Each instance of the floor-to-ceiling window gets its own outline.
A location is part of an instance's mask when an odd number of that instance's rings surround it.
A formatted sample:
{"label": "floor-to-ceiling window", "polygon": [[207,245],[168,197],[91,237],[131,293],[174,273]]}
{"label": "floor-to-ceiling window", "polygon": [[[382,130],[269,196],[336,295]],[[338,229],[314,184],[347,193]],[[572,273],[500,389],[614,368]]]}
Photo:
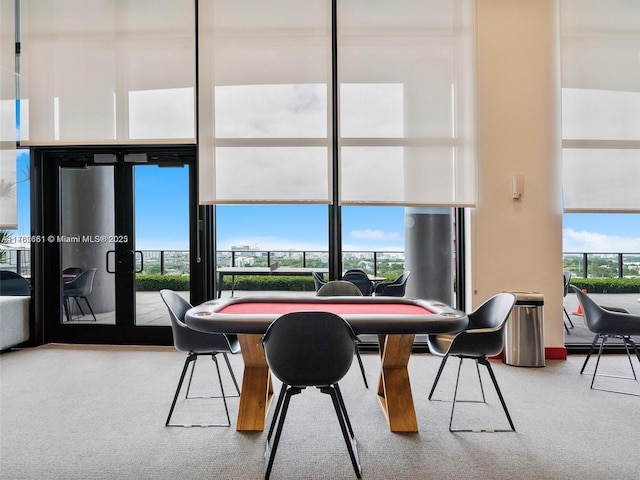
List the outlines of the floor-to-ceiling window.
{"label": "floor-to-ceiling window", "polygon": [[[22,147],[133,145],[198,145],[199,201],[217,207],[217,229],[210,239],[219,249],[243,246],[289,250],[309,246],[325,253],[331,277],[341,276],[347,248],[374,248],[386,255],[385,235],[397,238],[400,213],[411,207],[414,214],[442,216],[446,241],[451,247],[452,210],[476,205],[474,109],[474,2],[470,0],[442,1],[397,0],[386,2],[313,0],[294,2],[283,0],[214,0],[158,2],[147,0],[22,0],[18,25],[22,26],[20,91],[9,96],[21,100],[20,134]],[[235,226],[224,222],[246,207],[271,222],[260,231],[256,220],[252,235],[226,239]],[[382,263],[374,257],[374,272],[383,264],[396,268],[398,254],[393,250]],[[268,243],[269,228],[280,222],[280,241]],[[376,212],[395,212],[388,225],[381,225]],[[313,229],[305,228],[303,220],[318,219]],[[317,243],[301,241],[312,230]],[[382,232],[382,242],[369,243],[377,231]],[[368,215],[372,220],[368,228],[362,224]]]}
{"label": "floor-to-ceiling window", "polygon": [[[404,249],[404,218],[406,207],[430,209],[424,215],[437,215],[445,221],[445,228],[438,228],[449,252],[445,264],[453,266],[453,208],[475,205],[476,196],[474,135],[473,1],[421,2],[402,0],[386,2],[311,0],[306,2],[205,0],[198,2],[200,202],[217,205],[216,244],[222,262],[229,264],[239,257],[238,247],[264,250],[269,243],[270,228],[261,219],[280,218],[280,212],[291,208],[291,221],[283,220],[283,232],[300,231],[289,245],[302,245],[304,236],[295,212],[308,211],[307,220],[317,212],[311,205],[325,206],[315,218],[329,225],[312,229],[328,236],[315,244],[327,249],[331,277],[338,278],[347,264],[356,261],[374,274],[380,265],[395,267]],[[233,220],[248,211],[243,205],[253,205],[252,211],[263,213],[252,234],[228,240],[231,231],[246,229],[246,225],[234,225]],[[444,284],[453,291],[453,274],[450,269]],[[425,251],[432,247],[426,239],[422,246]],[[385,258],[378,262],[376,250]]]}
{"label": "floor-to-ceiling window", "polygon": [[[640,48],[640,5],[636,2],[617,0],[606,2],[585,2],[578,0],[560,0],[561,35],[563,180],[565,220],[563,234],[565,257],[565,268],[576,277],[635,277],[633,253],[640,257],[640,190],[636,187],[640,173],[640,64],[637,59]],[[568,345],[586,342],[569,329],[565,338]],[[575,315],[574,320],[581,324],[582,318]]]}

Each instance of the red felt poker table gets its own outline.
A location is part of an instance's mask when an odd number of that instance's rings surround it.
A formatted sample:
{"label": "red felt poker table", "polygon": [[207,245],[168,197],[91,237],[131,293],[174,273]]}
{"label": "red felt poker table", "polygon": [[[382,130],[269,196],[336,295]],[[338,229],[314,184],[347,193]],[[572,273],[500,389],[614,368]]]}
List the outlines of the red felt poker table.
{"label": "red felt poker table", "polygon": [[383,412],[392,432],[417,432],[418,428],[407,367],[415,335],[420,334],[458,332],[468,327],[468,319],[465,313],[454,309],[440,302],[394,297],[246,297],[211,300],[191,309],[186,314],[185,321],[190,328],[204,332],[238,334],[245,366],[236,429],[240,431],[262,431],[273,392],[271,377],[264,353],[259,341],[271,322],[283,314],[295,311],[327,311],[340,315],[349,323],[356,334],[377,334],[379,340],[381,360],[381,369],[377,392]]}

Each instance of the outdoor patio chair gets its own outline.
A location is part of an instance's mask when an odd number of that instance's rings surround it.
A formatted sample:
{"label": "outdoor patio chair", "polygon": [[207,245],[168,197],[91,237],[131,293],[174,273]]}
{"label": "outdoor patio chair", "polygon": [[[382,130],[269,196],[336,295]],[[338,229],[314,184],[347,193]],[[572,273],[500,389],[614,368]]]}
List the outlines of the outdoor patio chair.
{"label": "outdoor patio chair", "polygon": [[633,315],[624,309],[612,307],[599,306],[593,299],[576,287],[572,286],[583,309],[584,320],[587,327],[595,335],[589,351],[580,371],[583,375],[586,366],[597,344],[600,343],[596,363],[592,375],[590,389],[633,395],[639,395],[639,393],[603,388],[594,386],[596,376],[604,346],[608,339],[615,338],[622,340],[632,372],[632,376],[609,375],[599,374],[599,376],[637,380],[630,353],[629,346],[633,349],[638,360],[640,363],[640,355],[632,336],[640,335],[640,315]]}

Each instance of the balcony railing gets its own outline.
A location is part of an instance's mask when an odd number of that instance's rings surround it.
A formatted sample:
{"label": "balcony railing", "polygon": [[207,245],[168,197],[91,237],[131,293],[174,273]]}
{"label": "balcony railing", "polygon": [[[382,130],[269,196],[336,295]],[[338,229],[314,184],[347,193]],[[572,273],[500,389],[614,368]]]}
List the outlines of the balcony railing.
{"label": "balcony railing", "polygon": [[583,278],[640,278],[640,253],[563,253],[563,269],[571,272],[574,277]]}
{"label": "balcony railing", "polygon": [[[220,267],[225,266],[237,266],[268,267],[277,261],[281,266],[315,268],[327,268],[329,261],[328,251],[270,251],[248,250],[222,250],[217,252],[216,265]],[[348,251],[343,253],[343,265],[345,270],[351,268],[359,268],[374,276],[397,277],[404,271],[405,261],[405,254],[401,251]],[[189,250],[142,250],[142,257],[136,256],[136,270],[142,270],[143,274],[181,275],[190,275]],[[24,276],[29,277],[31,273],[30,250],[7,250],[4,261],[0,268],[12,270],[17,272]]]}
{"label": "balcony railing", "polygon": [[[577,278],[640,278],[640,253],[594,253],[564,252],[563,257],[563,269],[569,271]],[[249,250],[222,250],[217,252],[216,266],[246,266],[267,267],[276,262],[283,266],[315,268],[327,268],[328,260],[328,251],[271,251]],[[401,251],[344,251],[343,256],[343,265],[345,270],[351,268],[360,268],[373,275],[392,278],[400,275],[405,267],[405,253]],[[179,275],[189,275],[189,250],[143,250],[143,273],[148,274]],[[6,249],[1,268],[15,271],[26,277],[31,276],[31,259],[29,249]]]}
{"label": "balcony railing", "polygon": [[[327,268],[329,264],[329,255],[327,251],[276,251],[232,250],[230,251],[217,251],[217,266],[235,266],[268,267],[277,261],[280,266],[314,268]],[[403,273],[405,266],[405,253],[401,251],[344,251],[342,261],[344,269],[359,268],[372,275],[376,276],[397,277]]]}

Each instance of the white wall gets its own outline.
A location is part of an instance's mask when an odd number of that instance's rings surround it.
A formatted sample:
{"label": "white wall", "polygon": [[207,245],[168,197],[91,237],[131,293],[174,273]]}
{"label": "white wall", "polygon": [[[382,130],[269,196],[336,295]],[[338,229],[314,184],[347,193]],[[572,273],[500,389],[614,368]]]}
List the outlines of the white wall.
{"label": "white wall", "polygon": [[[564,349],[562,297],[562,233],[560,87],[557,0],[477,0],[479,162],[479,187],[478,208],[471,214],[470,243],[470,304],[474,308],[499,291],[534,291],[544,294],[545,347]],[[512,200],[512,177],[517,174],[524,174],[524,198]]]}

